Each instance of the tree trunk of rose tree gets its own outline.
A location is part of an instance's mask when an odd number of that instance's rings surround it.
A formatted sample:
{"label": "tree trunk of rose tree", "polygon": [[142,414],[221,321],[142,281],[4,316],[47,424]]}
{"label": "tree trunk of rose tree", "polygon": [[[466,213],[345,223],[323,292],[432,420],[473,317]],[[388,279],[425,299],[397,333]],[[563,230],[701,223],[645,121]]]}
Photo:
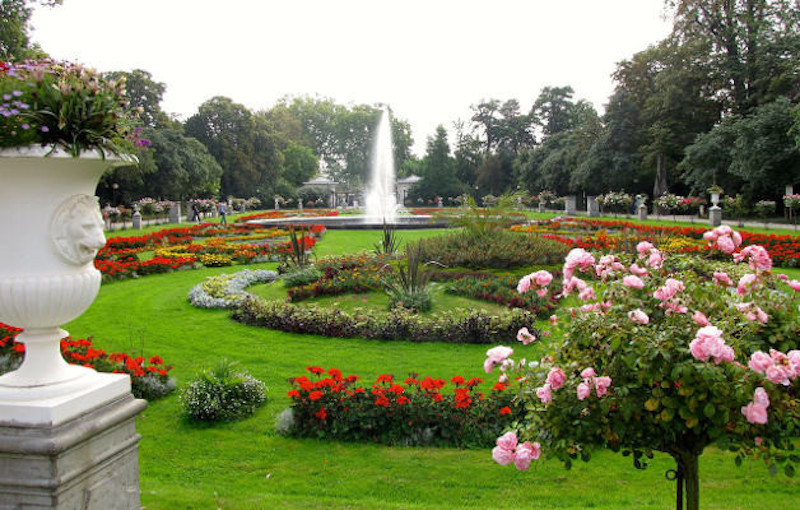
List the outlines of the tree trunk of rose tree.
{"label": "tree trunk of rose tree", "polygon": [[[695,453],[687,451],[682,451],[671,454],[678,465],[678,476],[677,483],[683,483],[684,487],[683,492],[683,499],[686,510],[699,510],[699,474],[698,469],[699,459],[699,455]],[[682,505],[675,508],[682,510]],[[680,502],[681,498],[679,494],[678,501]]]}

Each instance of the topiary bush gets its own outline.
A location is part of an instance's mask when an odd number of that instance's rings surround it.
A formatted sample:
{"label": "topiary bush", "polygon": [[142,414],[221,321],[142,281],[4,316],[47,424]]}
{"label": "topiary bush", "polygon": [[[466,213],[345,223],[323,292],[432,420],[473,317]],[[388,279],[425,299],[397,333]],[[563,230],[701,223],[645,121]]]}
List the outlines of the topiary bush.
{"label": "topiary bush", "polygon": [[223,359],[215,369],[203,371],[194,381],[180,391],[180,398],[185,414],[190,420],[208,422],[233,421],[253,414],[266,400],[267,389],[264,383],[256,379],[245,371],[237,368],[237,364]]}

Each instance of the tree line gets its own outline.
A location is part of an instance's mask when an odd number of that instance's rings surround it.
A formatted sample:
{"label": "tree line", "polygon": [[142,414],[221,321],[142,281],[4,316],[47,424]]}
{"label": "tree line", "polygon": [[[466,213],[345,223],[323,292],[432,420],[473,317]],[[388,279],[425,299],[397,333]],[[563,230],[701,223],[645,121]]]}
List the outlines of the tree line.
{"label": "tree line", "polygon": [[[595,195],[617,190],[658,197],[667,192],[701,196],[712,183],[752,201],[782,196],[785,185],[800,182],[800,0],[665,0],[665,8],[674,21],[670,36],[618,63],[613,76],[615,87],[601,116],[590,102],[577,98],[569,85],[544,86],[526,112],[518,99],[482,99],[471,106],[471,117],[452,124],[450,132],[441,124],[427,142],[425,154],[420,158],[411,153],[413,138],[409,122],[392,116],[395,161],[399,176],[415,174],[423,178],[410,197],[415,202],[441,197],[498,195],[513,190]],[[255,112],[223,95],[209,99],[185,122],[170,118],[159,106],[166,87],[144,70],[112,73],[125,76],[132,107],[140,112],[142,136],[152,143],[135,168],[118,169],[104,177],[97,192],[105,199],[129,202],[143,196],[177,199],[196,197],[255,196],[269,204],[276,195],[292,199],[323,161],[331,177],[347,188],[358,189],[367,181],[372,137],[383,105],[343,105],[324,97],[284,97],[269,109]],[[30,7],[24,0],[1,0],[3,24],[0,30],[0,59],[43,56],[42,48],[31,47],[26,33]]]}

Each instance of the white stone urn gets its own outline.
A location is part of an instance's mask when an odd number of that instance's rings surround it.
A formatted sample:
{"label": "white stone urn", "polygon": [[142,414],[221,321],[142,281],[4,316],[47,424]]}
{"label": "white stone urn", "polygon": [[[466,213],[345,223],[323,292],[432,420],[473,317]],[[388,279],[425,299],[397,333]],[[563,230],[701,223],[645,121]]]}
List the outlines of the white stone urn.
{"label": "white stone urn", "polygon": [[26,352],[22,365],[16,370],[0,377],[0,402],[17,399],[40,399],[74,392],[78,388],[94,385],[99,374],[88,368],[69,365],[60,353],[60,339],[68,334],[59,326],[80,316],[96,298],[101,282],[101,273],[94,267],[93,260],[97,252],[105,243],[102,218],[94,191],[100,176],[111,167],[126,164],[126,159],[106,157],[93,151],[76,158],[61,150],[38,146],[0,151],[0,235],[4,245],[0,252],[0,321],[25,329],[16,339],[25,344]]}

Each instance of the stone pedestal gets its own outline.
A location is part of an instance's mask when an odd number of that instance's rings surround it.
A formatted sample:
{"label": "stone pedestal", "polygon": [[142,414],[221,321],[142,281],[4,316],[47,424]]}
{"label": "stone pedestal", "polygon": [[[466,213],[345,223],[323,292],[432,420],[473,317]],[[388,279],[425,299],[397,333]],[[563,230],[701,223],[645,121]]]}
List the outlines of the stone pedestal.
{"label": "stone pedestal", "polygon": [[132,218],[132,228],[136,230],[141,230],[142,226],[142,220],[141,213],[137,210],[133,213]]}
{"label": "stone pedestal", "polygon": [[169,223],[180,224],[181,222],[181,205],[179,202],[175,202],[170,208],[169,213]]}
{"label": "stone pedestal", "polygon": [[538,206],[538,211],[541,212],[545,212],[545,204],[542,202],[540,202]]}
{"label": "stone pedestal", "polygon": [[564,211],[566,215],[575,215],[576,211],[577,197],[575,196],[566,196],[565,199],[565,211]]}
{"label": "stone pedestal", "polygon": [[[35,415],[49,415],[46,423],[27,423],[8,413],[4,406],[0,424],[0,510],[42,509],[77,510],[140,509],[137,448],[141,436],[136,431],[136,417],[146,406],[146,401],[134,398],[128,391],[76,416],[71,416],[70,410],[80,406],[81,396],[54,398],[62,404],[60,413],[50,408],[42,414],[42,408],[29,417],[30,421],[36,422]],[[110,387],[104,390],[115,393],[121,380],[111,379]],[[25,407],[27,403],[19,403],[16,407]],[[15,416],[25,416],[24,411]],[[129,381],[122,385],[129,388]]]}
{"label": "stone pedestal", "polygon": [[588,196],[587,199],[587,217],[596,217],[600,215],[599,206],[595,196]]}
{"label": "stone pedestal", "polygon": [[709,210],[709,224],[714,227],[721,225],[722,221],[722,210],[719,206],[713,205]]}
{"label": "stone pedestal", "polygon": [[648,213],[647,206],[643,203],[638,206],[637,210],[637,214],[638,220],[644,221],[648,219]]}

